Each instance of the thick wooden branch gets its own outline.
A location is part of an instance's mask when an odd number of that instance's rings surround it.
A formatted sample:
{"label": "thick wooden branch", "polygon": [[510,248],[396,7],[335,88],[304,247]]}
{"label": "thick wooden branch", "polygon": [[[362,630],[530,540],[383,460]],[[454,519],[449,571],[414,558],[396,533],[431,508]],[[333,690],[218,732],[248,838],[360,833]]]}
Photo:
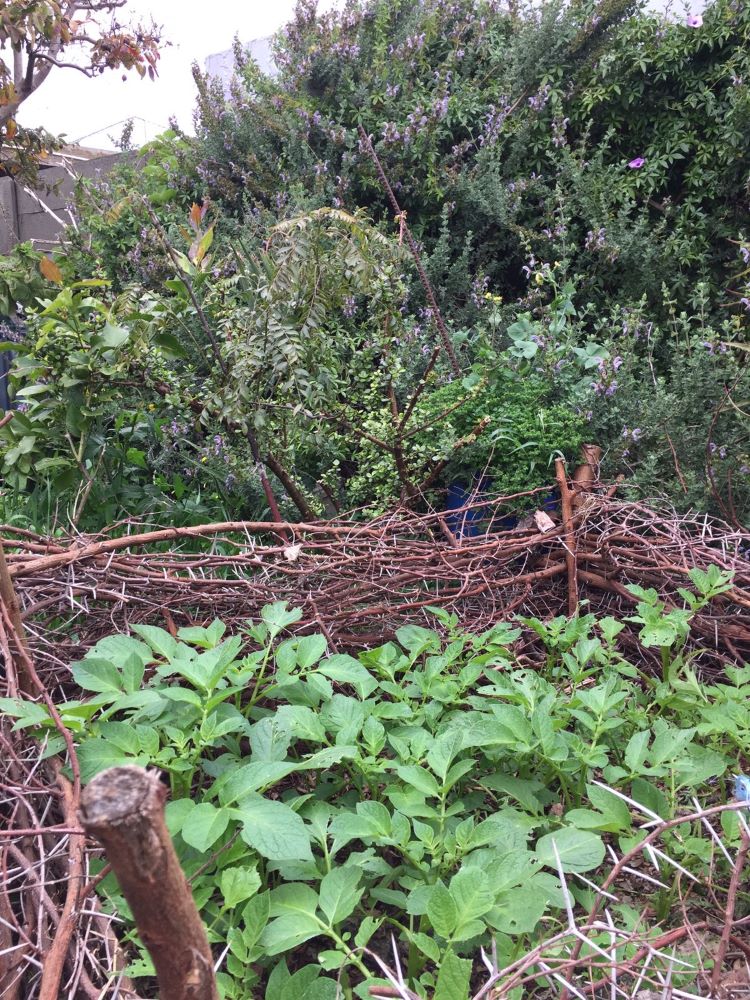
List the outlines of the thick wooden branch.
{"label": "thick wooden branch", "polygon": [[79,816],[86,832],[101,842],[132,912],[142,940],[151,955],[157,973],[161,1000],[218,1000],[211,953],[205,931],[164,822],[164,802],[167,792],[156,775],[136,766],[122,766],[108,769],[95,777],[83,791]]}
{"label": "thick wooden branch", "polygon": [[307,521],[315,521],[317,516],[309,504],[303,492],[296,484],[288,471],[273,454],[269,453],[266,457],[265,463],[282,484],[288,495],[295,505],[303,519]]}

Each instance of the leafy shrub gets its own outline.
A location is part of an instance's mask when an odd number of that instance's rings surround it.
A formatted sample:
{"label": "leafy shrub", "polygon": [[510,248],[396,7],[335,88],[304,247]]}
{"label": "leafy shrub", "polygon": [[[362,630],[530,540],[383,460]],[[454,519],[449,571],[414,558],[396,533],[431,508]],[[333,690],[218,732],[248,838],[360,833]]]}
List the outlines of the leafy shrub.
{"label": "leafy shrub", "polygon": [[268,80],[238,51],[238,76],[228,100],[220,87],[199,78],[199,131],[192,155],[185,158],[186,174],[235,214],[265,206],[276,213],[326,204],[364,206],[376,217],[390,218],[390,209],[355,130],[359,122],[371,133],[395,189],[426,248],[430,271],[450,315],[467,320],[471,315],[471,281],[486,275],[507,298],[524,294],[522,267],[529,248],[538,255],[561,239],[576,269],[596,267],[595,284],[605,299],[615,290],[637,299],[645,293],[656,307],[662,284],[683,295],[700,279],[712,281],[712,294],[722,294],[733,272],[729,241],[747,228],[748,11],[734,0],[713,0],[696,27],[640,10],[631,2],[564,4],[553,1],[512,13],[476,0],[420,4],[362,0],[342,12],[316,15],[314,3],[299,3],[295,18],[277,40],[278,81]]}
{"label": "leafy shrub", "polygon": [[[522,377],[502,361],[482,376],[476,374],[449,382],[425,394],[414,409],[413,425],[404,450],[405,463],[415,482],[429,481],[429,488],[443,488],[451,482],[478,485],[505,496],[542,486],[554,481],[554,458],[561,454],[576,462],[586,422],[563,404],[551,402],[549,384],[540,376]],[[348,497],[357,502],[377,501],[384,504],[400,497],[401,486],[393,458],[365,439],[353,455],[356,471],[347,484]],[[394,425],[388,409],[364,422],[368,432],[387,441]],[[440,475],[430,479],[430,469],[440,464]]]}

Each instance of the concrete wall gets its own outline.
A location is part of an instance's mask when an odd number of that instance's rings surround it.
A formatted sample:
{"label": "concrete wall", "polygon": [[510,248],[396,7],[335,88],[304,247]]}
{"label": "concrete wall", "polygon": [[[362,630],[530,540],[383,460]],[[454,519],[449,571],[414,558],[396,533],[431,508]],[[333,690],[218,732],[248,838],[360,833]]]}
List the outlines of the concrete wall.
{"label": "concrete wall", "polygon": [[66,158],[66,165],[46,168],[40,172],[43,186],[55,187],[53,191],[40,190],[32,191],[8,177],[0,177],[0,254],[8,253],[18,242],[32,241],[36,249],[49,250],[56,246],[63,227],[71,222],[67,207],[72,197],[77,177],[95,177],[107,172],[122,158],[121,152],[87,159],[76,157]]}
{"label": "concrete wall", "polygon": [[[234,59],[233,50],[230,49],[207,57],[205,63],[206,72],[212,77],[217,77],[221,79],[226,91],[234,73]],[[273,59],[271,38],[267,37],[254,40],[244,45],[264,73],[273,76],[277,73]]]}

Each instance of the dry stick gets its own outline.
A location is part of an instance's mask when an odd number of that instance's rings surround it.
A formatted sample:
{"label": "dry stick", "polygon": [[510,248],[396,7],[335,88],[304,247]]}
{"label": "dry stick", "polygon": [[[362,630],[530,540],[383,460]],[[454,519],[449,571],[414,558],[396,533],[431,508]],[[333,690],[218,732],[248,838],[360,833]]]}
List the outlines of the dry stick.
{"label": "dry stick", "polygon": [[[2,539],[0,539],[0,600],[5,606],[10,624],[10,639],[16,645],[18,652],[15,664],[16,683],[20,691],[26,694],[31,694],[35,693],[32,679],[26,668],[25,662],[21,654],[21,649],[28,651],[28,647],[19,605],[12,581],[6,558]],[[9,663],[7,667],[10,677],[13,668]]]}
{"label": "dry stick", "polygon": [[398,428],[399,432],[403,431],[410,417],[415,406],[426,387],[428,379],[437,361],[441,349],[437,346],[433,351],[423,374],[406,406]]}
{"label": "dry stick", "polygon": [[123,766],[108,769],[96,776],[83,791],[80,817],[86,831],[101,842],[132,912],[141,937],[153,960],[158,979],[161,1000],[218,1000],[212,956],[205,931],[164,821],[164,802],[167,792],[156,775],[136,766]]}
{"label": "dry stick", "polygon": [[[82,884],[84,869],[85,838],[81,835],[71,835],[69,841],[66,897],[52,944],[43,961],[39,1000],[58,1000],[62,975],[78,917],[78,897]],[[65,819],[71,826],[75,820],[75,813],[80,796],[79,777],[76,773],[73,785],[62,773],[62,763],[57,759],[52,761],[57,774],[57,779],[63,793]]]}
{"label": "dry stick", "polygon": [[716,997],[719,986],[724,962],[729,945],[734,917],[736,898],[740,881],[750,847],[750,837],[747,832],[746,824],[741,824],[742,830],[742,838],[741,843],[731,877],[725,910],[725,919],[712,973],[711,982],[711,995]]}
{"label": "dry stick", "polygon": [[[58,928],[51,946],[44,958],[39,996],[39,1000],[58,1000],[61,978],[68,949],[75,925],[75,907],[82,877],[84,844],[83,837],[71,835],[68,848],[68,858],[69,866],[66,898]],[[73,778],[72,786],[62,787],[65,804],[65,819],[70,827],[80,796],[80,768],[72,735],[63,722],[59,712],[37,672],[32,659],[24,643],[17,639],[17,647],[24,678],[28,677],[31,694],[35,691],[40,694],[55,725],[65,742]],[[6,627],[12,632],[15,626],[8,607],[4,600],[0,602],[0,610],[5,620]],[[58,761],[58,775],[60,766]]]}
{"label": "dry stick", "polygon": [[[21,576],[30,571],[36,573],[116,550],[169,540],[198,537],[226,532],[278,532],[279,529],[304,531],[309,528],[321,527],[304,523],[235,521],[233,522],[218,522],[194,527],[188,526],[154,530],[135,535],[120,536],[82,546],[74,546],[65,551],[46,556],[37,557],[27,562],[14,565],[10,572],[11,577]],[[338,529],[334,526],[326,529],[325,533],[340,534],[349,529]]]}
{"label": "dry stick", "polygon": [[590,492],[599,478],[599,472],[602,450],[599,446],[591,444],[584,444],[581,448],[581,463],[575,470],[573,476],[573,508],[580,506],[583,502],[586,494]]}
{"label": "dry stick", "polygon": [[461,376],[461,370],[435,297],[432,287],[422,264],[416,243],[406,222],[405,217],[400,207],[369,136],[362,125],[358,125],[358,130],[366,149],[374,163],[381,182],[395,214],[400,219],[401,229],[406,238],[411,253],[421,282],[433,313],[433,317],[439,332],[442,343],[453,369],[454,375]]}
{"label": "dry stick", "polygon": [[[592,925],[598,917],[605,902],[605,895],[620,875],[623,869],[638,855],[669,830],[675,827],[725,812],[747,809],[747,802],[743,800],[709,807],[662,823],[650,832],[637,844],[619,858],[600,887],[600,892],[594,900],[586,919],[586,925]],[[569,962],[575,962],[579,959],[584,942],[578,938],[569,954]],[[565,986],[560,995],[560,1000],[569,1000],[571,991]]]}
{"label": "dry stick", "polygon": [[672,454],[675,471],[684,494],[688,494],[688,488],[679,464],[677,453],[672,440],[669,434],[664,434],[669,445]]}
{"label": "dry stick", "polygon": [[15,918],[5,890],[0,897],[0,947],[5,958],[0,965],[0,996],[5,1000],[21,1000],[20,992],[22,984],[21,980],[22,972],[21,967],[25,959],[26,953],[26,948],[18,948],[13,955],[14,945],[11,921]]}
{"label": "dry stick", "polygon": [[[260,451],[256,436],[249,427],[246,432],[246,437],[249,443],[252,455],[269,507],[272,519],[276,524],[281,524],[283,520],[280,513],[270,482],[267,475],[265,465],[261,457]],[[280,538],[286,541],[288,537],[285,531],[279,530],[277,533]]]}
{"label": "dry stick", "polygon": [[557,481],[560,489],[563,524],[565,531],[564,547],[568,578],[568,614],[572,615],[576,614],[579,601],[577,571],[577,553],[575,533],[572,517],[572,499],[566,476],[565,463],[563,459],[557,458],[555,464]]}

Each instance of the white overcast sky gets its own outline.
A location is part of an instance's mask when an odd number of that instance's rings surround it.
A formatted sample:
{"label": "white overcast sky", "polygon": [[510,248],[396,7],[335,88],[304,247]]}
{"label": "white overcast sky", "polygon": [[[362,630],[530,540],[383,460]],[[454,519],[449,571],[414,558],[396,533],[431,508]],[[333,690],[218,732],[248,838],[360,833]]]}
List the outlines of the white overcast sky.
{"label": "white overcast sky", "polygon": [[[26,126],[43,126],[53,133],[65,133],[69,142],[84,140],[82,144],[100,148],[111,148],[107,133],[120,136],[123,120],[135,118],[134,142],[141,143],[168,127],[168,118],[174,114],[183,128],[191,128],[195,89],[189,68],[195,59],[203,66],[207,56],[230,48],[236,32],[244,42],[268,36],[289,20],[294,8],[294,0],[140,0],[130,0],[126,8],[134,19],[152,17],[164,27],[164,37],[173,44],[163,51],[157,81],[141,80],[133,71],[123,83],[121,73],[109,72],[92,81],[74,70],[54,69],[40,89],[25,102],[19,117]],[[322,10],[332,5],[329,1],[320,4]]]}
{"label": "white overcast sky", "polygon": [[[169,116],[175,116],[183,128],[191,129],[195,89],[189,69],[195,59],[202,67],[207,56],[230,48],[235,34],[247,42],[270,35],[289,20],[294,8],[294,0],[130,0],[126,8],[135,19],[152,17],[164,27],[164,36],[172,45],[164,49],[159,68],[159,78],[154,82],[130,73],[124,83],[120,72],[109,72],[92,80],[73,70],[54,69],[42,86],[23,106],[19,118],[26,126],[43,126],[53,133],[65,133],[67,140],[98,148],[113,148],[107,134],[119,137],[124,120],[134,118],[133,142],[140,144],[167,128]],[[667,4],[701,10],[705,0],[651,0],[650,6],[660,10]],[[326,9],[336,4],[336,0],[320,0],[320,9]]]}

